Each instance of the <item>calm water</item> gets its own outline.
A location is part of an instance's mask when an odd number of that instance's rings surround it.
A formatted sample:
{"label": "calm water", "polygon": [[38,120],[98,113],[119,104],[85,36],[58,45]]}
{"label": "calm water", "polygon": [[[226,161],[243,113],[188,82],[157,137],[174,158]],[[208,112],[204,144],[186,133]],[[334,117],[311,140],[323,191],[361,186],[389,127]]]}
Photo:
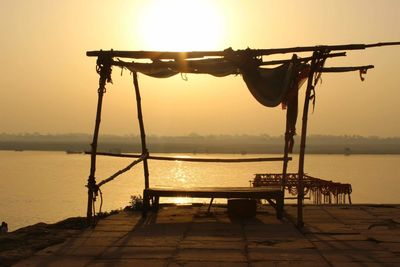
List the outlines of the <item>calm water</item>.
{"label": "calm water", "polygon": [[[67,154],[63,152],[30,152],[0,151],[1,184],[0,189],[0,221],[7,221],[11,230],[39,222],[55,222],[67,217],[85,215],[86,209],[87,192],[85,186],[89,170],[90,156],[75,154]],[[354,203],[400,203],[400,155],[307,155],[305,168],[307,173],[313,176],[335,181],[352,183],[353,188],[352,199]],[[150,161],[151,186],[247,186],[255,173],[272,172],[281,172],[281,163],[275,162],[253,163],[202,163]],[[137,165],[129,172],[102,187],[104,200],[103,211],[125,207],[129,202],[130,196],[141,194],[144,187],[142,165]],[[97,181],[102,180],[130,163],[130,159],[98,157]],[[218,155],[199,155],[195,157],[223,157],[230,158],[243,156],[222,154]],[[297,157],[289,164],[289,171],[296,172],[297,168]],[[266,155],[246,155],[245,157],[258,157]]]}

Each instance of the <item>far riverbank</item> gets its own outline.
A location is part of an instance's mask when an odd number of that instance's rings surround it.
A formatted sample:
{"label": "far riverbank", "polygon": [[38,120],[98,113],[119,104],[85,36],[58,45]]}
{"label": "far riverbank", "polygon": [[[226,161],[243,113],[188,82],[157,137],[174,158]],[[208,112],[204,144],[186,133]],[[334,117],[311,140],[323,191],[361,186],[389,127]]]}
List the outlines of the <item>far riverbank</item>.
{"label": "far riverbank", "polygon": [[[161,136],[151,135],[147,136],[147,142],[150,153],[187,153],[194,154],[207,153],[242,154],[281,154],[283,150],[283,144],[284,140],[283,136],[255,135],[204,135],[191,134],[180,136]],[[355,154],[400,154],[400,137],[392,137],[388,138],[376,137],[348,136],[310,135],[307,139],[307,154],[344,154],[348,155]],[[62,151],[77,152],[90,151],[90,145],[92,136],[88,134],[65,134],[61,135],[25,134],[0,134],[0,150],[17,151],[31,150],[32,151]],[[141,144],[140,137],[136,135],[127,135],[123,136],[111,135],[102,135],[99,139],[99,151],[119,153],[133,153],[141,151]],[[295,137],[294,155],[299,152],[299,136]]]}

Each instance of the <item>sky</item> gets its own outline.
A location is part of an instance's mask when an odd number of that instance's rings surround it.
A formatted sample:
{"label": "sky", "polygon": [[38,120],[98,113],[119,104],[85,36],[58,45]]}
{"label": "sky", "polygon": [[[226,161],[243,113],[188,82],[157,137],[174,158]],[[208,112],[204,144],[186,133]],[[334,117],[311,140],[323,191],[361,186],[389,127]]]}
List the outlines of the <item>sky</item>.
{"label": "sky", "polygon": [[[269,48],[331,44],[372,43],[383,41],[400,41],[400,0],[367,1],[349,0],[322,1],[316,0],[301,1],[289,0],[268,1],[264,0],[237,1],[233,0],[118,1],[36,0],[0,0],[0,43],[2,63],[0,67],[0,133],[92,133],[96,109],[98,76],[95,70],[95,58],[86,57],[86,51],[103,49],[126,50],[212,50],[256,48]],[[216,134],[258,134],[281,135],[284,131],[285,112],[279,107],[267,108],[261,105],[252,97],[240,76],[217,78],[204,75],[187,74],[187,81],[179,75],[168,79],[156,79],[139,75],[146,132],[153,135]],[[385,137],[400,136],[400,74],[400,46],[347,52],[347,57],[327,60],[327,66],[350,66],[374,64],[375,68],[369,71],[364,82],[360,81],[358,73],[323,74],[322,81],[316,89],[316,104],[314,112],[309,112],[309,134],[381,136]],[[130,72],[113,68],[113,84],[108,85],[104,101],[101,134],[139,134],[132,78]],[[303,105],[304,85],[300,90],[300,111]],[[301,113],[296,127],[300,133]],[[283,60],[292,57],[280,55]]]}

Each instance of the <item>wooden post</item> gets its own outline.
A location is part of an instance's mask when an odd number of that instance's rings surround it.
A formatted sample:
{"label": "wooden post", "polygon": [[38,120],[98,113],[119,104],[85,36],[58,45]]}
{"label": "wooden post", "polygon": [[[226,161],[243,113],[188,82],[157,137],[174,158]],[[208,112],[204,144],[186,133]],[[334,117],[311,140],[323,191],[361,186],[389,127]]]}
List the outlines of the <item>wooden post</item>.
{"label": "wooden post", "polygon": [[91,222],[93,214],[92,213],[94,201],[97,193],[95,176],[96,168],[96,158],[98,139],[99,131],[100,127],[102,106],[103,98],[105,91],[105,84],[111,81],[111,65],[107,63],[110,59],[99,58],[97,64],[97,70],[100,76],[99,80],[98,97],[97,109],[93,137],[91,145],[91,157],[90,172],[87,185],[88,189],[87,217],[89,223]]}
{"label": "wooden post", "polygon": [[95,175],[96,169],[96,156],[98,139],[98,135],[100,126],[101,118],[102,103],[104,92],[103,90],[99,89],[98,94],[98,100],[96,116],[95,125],[92,143],[91,144],[91,157],[90,172],[87,185],[88,189],[87,217],[88,221],[90,221],[92,217],[92,210],[93,200],[95,192],[94,189],[96,185]]}
{"label": "wooden post", "polygon": [[286,121],[285,140],[284,149],[283,164],[282,177],[281,184],[283,196],[283,200],[285,196],[285,188],[287,181],[287,170],[288,164],[289,158],[288,160],[289,148],[289,141],[290,137],[289,128],[288,109],[286,109]]}
{"label": "wooden post", "polygon": [[308,76],[307,89],[306,89],[304,106],[303,111],[302,124],[301,139],[299,159],[298,178],[298,185],[297,208],[297,226],[301,228],[304,226],[303,215],[303,210],[304,188],[303,184],[304,168],[304,162],[306,142],[308,113],[310,98],[313,87],[313,79],[316,68],[316,64],[318,57],[319,52],[315,51],[313,54],[313,58],[311,62],[310,72]]}
{"label": "wooden post", "polygon": [[[146,138],[142,112],[140,92],[138,82],[137,72],[133,72],[133,82],[135,89],[136,98],[137,104],[137,112],[139,124],[140,129],[141,139],[142,154],[148,154],[148,150],[146,144]],[[145,189],[149,189],[149,172],[148,167],[147,156],[143,161],[145,185]],[[148,199],[144,199],[145,202],[148,204]]]}

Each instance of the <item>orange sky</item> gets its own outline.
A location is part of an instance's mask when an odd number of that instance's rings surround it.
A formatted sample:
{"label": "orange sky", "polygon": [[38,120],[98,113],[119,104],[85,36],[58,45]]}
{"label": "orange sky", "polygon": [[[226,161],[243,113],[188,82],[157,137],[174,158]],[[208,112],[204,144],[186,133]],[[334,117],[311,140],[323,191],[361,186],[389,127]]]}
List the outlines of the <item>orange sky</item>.
{"label": "orange sky", "polygon": [[[97,75],[95,71],[95,59],[86,57],[85,51],[100,49],[131,50],[167,49],[172,50],[222,50],[228,47],[236,49],[250,48],[269,48],[305,45],[363,43],[383,41],[400,41],[400,1],[394,0],[371,1],[290,1],[286,0],[268,1],[255,0],[247,1],[169,1],[111,1],[98,1],[2,0],[0,11],[0,38],[2,63],[0,67],[1,100],[0,111],[0,132],[13,133],[35,132],[48,133],[92,132],[97,98]],[[281,135],[284,129],[284,113],[280,108],[268,109],[262,106],[251,96],[241,77],[216,78],[203,75],[188,75],[188,81],[184,81],[180,76],[160,80],[139,75],[146,129],[149,134],[170,135],[195,133],[204,134],[262,134]],[[387,47],[358,52],[348,52],[347,58],[328,60],[328,66],[364,65],[373,63],[376,68],[369,71],[365,81],[361,82],[357,73],[341,74],[325,74],[317,90],[316,110],[309,118],[309,133],[314,134],[349,134],[391,136],[400,136],[400,74],[400,47]],[[120,77],[120,70],[115,68],[113,72],[114,85],[107,86],[101,132],[115,134],[138,134],[131,77],[127,71]]]}

